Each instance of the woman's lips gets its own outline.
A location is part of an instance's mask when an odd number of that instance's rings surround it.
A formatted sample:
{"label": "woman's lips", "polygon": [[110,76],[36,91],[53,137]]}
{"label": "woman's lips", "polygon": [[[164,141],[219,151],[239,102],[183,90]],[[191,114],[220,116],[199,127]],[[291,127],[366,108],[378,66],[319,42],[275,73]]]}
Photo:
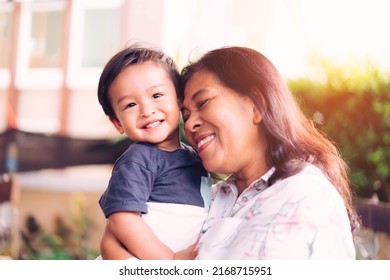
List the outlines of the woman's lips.
{"label": "woman's lips", "polygon": [[197,141],[197,149],[198,153],[199,153],[205,149],[208,145],[210,142],[211,141],[215,138],[215,134],[211,134],[213,135],[209,135],[205,137],[201,138],[201,140]]}

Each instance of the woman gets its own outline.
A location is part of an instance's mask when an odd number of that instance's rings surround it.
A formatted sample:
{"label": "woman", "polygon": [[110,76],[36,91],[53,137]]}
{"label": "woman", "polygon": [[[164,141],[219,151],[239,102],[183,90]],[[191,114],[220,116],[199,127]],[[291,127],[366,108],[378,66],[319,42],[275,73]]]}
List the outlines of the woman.
{"label": "woman", "polygon": [[196,148],[206,169],[210,172],[231,175],[214,187],[213,202],[200,239],[198,259],[355,259],[355,253],[352,233],[359,225],[352,203],[352,193],[350,189],[345,164],[333,143],[315,128],[310,120],[304,116],[278,71],[268,59],[253,49],[241,47],[227,47],[208,52],[196,62],[185,67],[182,72],[182,113],[185,124],[186,137],[191,145]]}

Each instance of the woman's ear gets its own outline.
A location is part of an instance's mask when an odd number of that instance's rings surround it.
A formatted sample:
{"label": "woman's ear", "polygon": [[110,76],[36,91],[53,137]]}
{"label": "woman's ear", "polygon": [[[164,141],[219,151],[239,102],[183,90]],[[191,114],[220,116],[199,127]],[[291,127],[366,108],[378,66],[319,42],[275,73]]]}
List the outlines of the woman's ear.
{"label": "woman's ear", "polygon": [[110,116],[109,119],[119,133],[122,134],[124,133],[124,129],[119,120],[115,117]]}
{"label": "woman's ear", "polygon": [[259,110],[256,106],[255,104],[253,107],[253,120],[254,124],[258,125],[262,120],[262,116]]}
{"label": "woman's ear", "polygon": [[254,124],[258,125],[262,120],[262,114],[267,110],[267,106],[263,96],[259,90],[256,88],[254,86],[251,90],[251,98],[253,106],[253,111],[254,115],[253,120]]}

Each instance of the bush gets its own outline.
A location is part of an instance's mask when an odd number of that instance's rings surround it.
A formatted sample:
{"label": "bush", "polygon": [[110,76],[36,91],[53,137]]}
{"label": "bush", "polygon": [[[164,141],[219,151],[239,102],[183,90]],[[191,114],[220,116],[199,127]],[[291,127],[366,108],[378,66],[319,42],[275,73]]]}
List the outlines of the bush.
{"label": "bush", "polygon": [[321,81],[303,78],[289,81],[289,86],[306,114],[313,119],[316,125],[335,141],[350,168],[350,177],[359,197],[370,197],[376,192],[381,201],[390,202],[390,73],[384,74],[370,64],[365,65],[364,71],[360,71],[356,68],[350,67],[336,67],[323,63],[323,77]]}
{"label": "bush", "polygon": [[55,225],[55,232],[51,233],[42,228],[38,221],[33,215],[29,215],[26,220],[24,227],[21,231],[23,241],[19,259],[36,260],[83,260],[94,259],[99,255],[98,251],[90,247],[89,240],[91,231],[95,229],[94,224],[91,218],[88,210],[88,206],[82,195],[76,195],[71,202],[71,208],[69,218],[66,222],[62,217],[54,217]]}

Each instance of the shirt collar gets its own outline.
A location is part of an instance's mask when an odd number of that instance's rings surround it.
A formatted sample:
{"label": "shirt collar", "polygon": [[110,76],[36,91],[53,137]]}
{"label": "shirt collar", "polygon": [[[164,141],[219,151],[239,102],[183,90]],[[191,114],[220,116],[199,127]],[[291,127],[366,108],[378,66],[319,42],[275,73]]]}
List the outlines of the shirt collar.
{"label": "shirt collar", "polygon": [[[246,189],[251,189],[253,188],[257,190],[257,191],[261,191],[265,189],[267,187],[267,183],[272,174],[276,171],[274,167],[271,167],[267,172],[250,184],[250,186]],[[232,191],[236,191],[235,179],[234,175],[230,175],[229,177],[215,186],[215,191],[219,191],[220,190],[224,192],[224,193],[228,193]]]}

